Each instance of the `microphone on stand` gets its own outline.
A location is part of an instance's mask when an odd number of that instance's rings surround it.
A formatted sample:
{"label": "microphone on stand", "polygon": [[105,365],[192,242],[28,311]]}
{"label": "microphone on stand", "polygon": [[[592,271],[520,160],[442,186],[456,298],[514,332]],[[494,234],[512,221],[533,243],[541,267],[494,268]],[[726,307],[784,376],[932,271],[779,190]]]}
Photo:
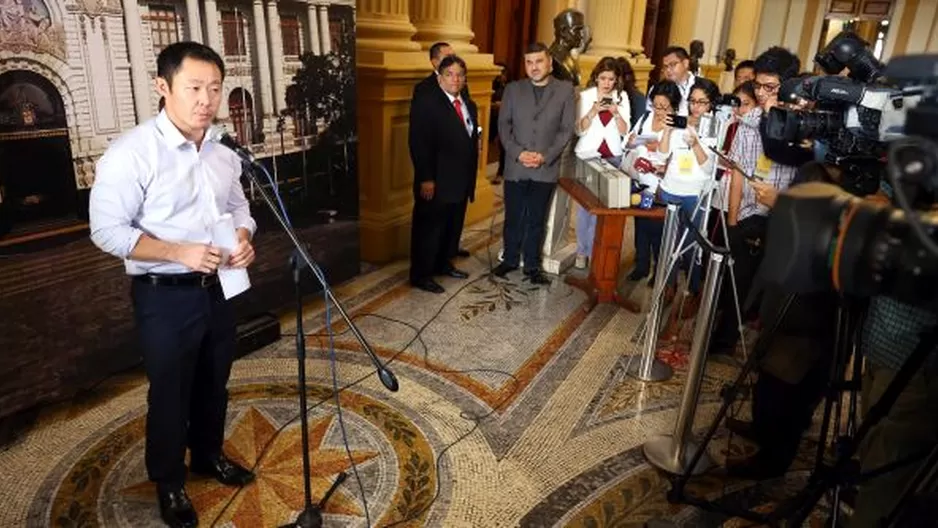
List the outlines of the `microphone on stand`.
{"label": "microphone on stand", "polygon": [[255,159],[254,155],[246,148],[240,144],[233,138],[222,128],[213,127],[212,131],[214,136],[219,143],[231,150],[241,158],[247,162],[254,163]]}
{"label": "microphone on stand", "polygon": [[[268,206],[292,242],[295,248],[295,254],[291,261],[296,259],[294,268],[297,272],[301,266],[301,261],[310,267],[316,277],[322,285],[326,294],[337,309],[364,350],[371,360],[376,370],[381,383],[390,391],[397,391],[399,387],[398,380],[391,370],[380,360],[370,345],[346,312],[344,308],[335,296],[319,267],[312,259],[283,215],[278,209],[268,190],[259,179],[254,168],[258,168],[266,173],[266,169],[263,165],[256,161],[253,154],[228,134],[223,127],[211,127],[208,133],[210,138],[217,140],[220,144],[234,152],[248,167],[246,173],[253,182]],[[302,332],[301,322],[298,317],[298,332]],[[302,305],[298,303],[298,312]],[[298,280],[296,273],[294,278]]]}

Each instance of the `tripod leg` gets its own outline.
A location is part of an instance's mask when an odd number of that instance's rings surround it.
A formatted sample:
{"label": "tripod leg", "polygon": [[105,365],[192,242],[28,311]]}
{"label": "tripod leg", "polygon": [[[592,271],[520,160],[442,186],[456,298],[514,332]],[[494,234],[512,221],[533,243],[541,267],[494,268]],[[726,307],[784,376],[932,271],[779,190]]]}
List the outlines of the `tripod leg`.
{"label": "tripod leg", "polygon": [[347,473],[341,472],[337,477],[330,488],[324,495],[320,501],[318,505],[321,510],[325,510],[325,505],[341,484],[345,481],[347,477]]}

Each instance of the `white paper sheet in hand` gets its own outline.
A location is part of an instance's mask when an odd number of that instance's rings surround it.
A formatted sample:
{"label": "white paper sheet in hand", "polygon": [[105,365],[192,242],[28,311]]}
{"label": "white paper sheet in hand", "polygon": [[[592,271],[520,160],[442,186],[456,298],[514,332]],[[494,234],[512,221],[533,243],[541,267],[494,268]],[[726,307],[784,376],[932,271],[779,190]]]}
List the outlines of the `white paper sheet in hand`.
{"label": "white paper sheet in hand", "polygon": [[[213,228],[212,237],[214,246],[222,249],[222,262],[226,263],[238,244],[238,239],[231,214],[223,214]],[[221,265],[218,270],[219,279],[225,298],[229,299],[240,294],[249,289],[251,285],[247,270],[243,268],[233,268]]]}

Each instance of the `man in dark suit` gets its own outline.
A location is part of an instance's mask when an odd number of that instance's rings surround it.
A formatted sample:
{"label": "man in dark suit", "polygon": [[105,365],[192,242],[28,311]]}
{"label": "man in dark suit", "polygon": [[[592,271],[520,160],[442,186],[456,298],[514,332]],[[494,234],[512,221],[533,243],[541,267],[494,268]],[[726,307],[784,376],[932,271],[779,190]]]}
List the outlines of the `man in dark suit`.
{"label": "man in dark suit", "polygon": [[411,262],[410,280],[413,286],[434,293],[443,293],[445,289],[432,278],[441,275],[466,279],[469,275],[451,265],[452,249],[457,243],[468,202],[474,199],[479,152],[478,147],[479,136],[477,108],[471,99],[464,98],[461,93],[466,81],[466,65],[462,59],[452,54],[441,60],[438,71],[438,83],[436,89],[425,89],[413,98],[410,115],[409,145],[414,171],[414,207],[412,219]]}
{"label": "man in dark suit", "polygon": [[537,42],[528,47],[524,56],[527,78],[510,83],[505,90],[499,117],[499,135],[506,153],[504,197],[505,202],[504,247],[503,262],[492,271],[495,276],[503,277],[520,266],[519,250],[523,250],[524,272],[526,278],[535,284],[550,284],[540,266],[547,211],[559,177],[562,153],[574,135],[576,101],[572,82],[551,77],[552,65],[547,46]]}
{"label": "man in dark suit", "polygon": [[[429,90],[435,92],[439,90],[438,69],[443,58],[454,55],[456,53],[449,43],[440,41],[433,44],[429,49],[430,62],[433,69],[432,73],[415,85],[412,96],[411,106],[413,107],[413,100],[419,95]],[[459,219],[456,228],[456,235],[453,239],[449,251],[449,258],[462,257],[470,257],[470,251],[459,247],[464,223],[464,217]],[[464,83],[460,93],[460,95],[465,102],[470,100],[467,83]]]}

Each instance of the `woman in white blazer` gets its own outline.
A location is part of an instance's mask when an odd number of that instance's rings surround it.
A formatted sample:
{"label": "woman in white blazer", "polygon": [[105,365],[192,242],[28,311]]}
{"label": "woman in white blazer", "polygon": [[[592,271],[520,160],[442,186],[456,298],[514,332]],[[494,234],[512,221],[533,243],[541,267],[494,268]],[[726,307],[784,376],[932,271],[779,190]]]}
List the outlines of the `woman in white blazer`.
{"label": "woman in white blazer", "polygon": [[[630,125],[630,104],[628,96],[625,92],[617,90],[619,69],[616,60],[611,57],[604,57],[597,64],[591,74],[586,88],[579,95],[576,130],[579,137],[575,149],[576,156],[581,159],[603,158],[618,168],[622,160],[624,145],[623,137],[628,133]],[[596,218],[577,204],[577,250],[576,267],[585,268],[592,249],[595,230]]]}

